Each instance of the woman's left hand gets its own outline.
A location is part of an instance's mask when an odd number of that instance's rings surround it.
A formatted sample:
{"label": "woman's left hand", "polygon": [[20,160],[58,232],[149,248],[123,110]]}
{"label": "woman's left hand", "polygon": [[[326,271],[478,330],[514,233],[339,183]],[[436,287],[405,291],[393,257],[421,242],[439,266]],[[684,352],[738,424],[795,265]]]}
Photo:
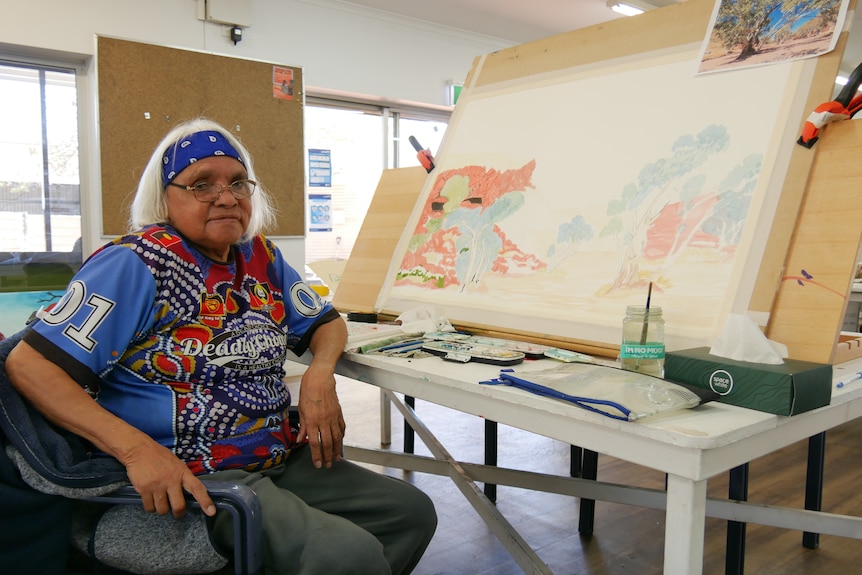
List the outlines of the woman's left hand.
{"label": "woman's left hand", "polygon": [[341,458],[344,434],[346,427],[336,390],[336,384],[334,374],[330,368],[316,365],[313,361],[302,377],[298,404],[300,416],[300,424],[299,439],[307,438],[315,467],[331,467],[333,462]]}

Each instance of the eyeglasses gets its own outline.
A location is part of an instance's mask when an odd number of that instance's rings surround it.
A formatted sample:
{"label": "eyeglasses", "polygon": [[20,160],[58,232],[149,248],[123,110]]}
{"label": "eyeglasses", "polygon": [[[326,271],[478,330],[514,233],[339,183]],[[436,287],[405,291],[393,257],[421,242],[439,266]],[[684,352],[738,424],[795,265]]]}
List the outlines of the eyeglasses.
{"label": "eyeglasses", "polygon": [[257,182],[247,179],[243,179],[232,182],[229,186],[210,182],[199,182],[191,186],[178,184],[170,181],[167,185],[176,187],[193,193],[197,200],[203,202],[215,202],[220,196],[223,191],[229,190],[232,196],[237,199],[243,199],[252,196],[257,186]]}

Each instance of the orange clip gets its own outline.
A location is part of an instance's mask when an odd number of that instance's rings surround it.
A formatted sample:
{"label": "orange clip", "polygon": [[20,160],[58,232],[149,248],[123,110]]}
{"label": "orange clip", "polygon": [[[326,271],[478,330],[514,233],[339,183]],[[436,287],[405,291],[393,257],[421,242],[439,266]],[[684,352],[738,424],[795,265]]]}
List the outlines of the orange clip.
{"label": "orange clip", "polygon": [[433,157],[430,152],[430,150],[421,150],[417,153],[417,157],[421,165],[425,168],[427,172],[431,172],[435,166],[433,162]]}

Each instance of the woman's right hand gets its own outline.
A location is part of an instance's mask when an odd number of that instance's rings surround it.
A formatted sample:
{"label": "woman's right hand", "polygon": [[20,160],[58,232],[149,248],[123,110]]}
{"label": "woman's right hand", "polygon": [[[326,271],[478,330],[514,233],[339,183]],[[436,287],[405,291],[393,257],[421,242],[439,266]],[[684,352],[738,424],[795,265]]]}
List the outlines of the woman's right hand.
{"label": "woman's right hand", "polygon": [[126,453],[122,454],[121,462],[125,465],[128,477],[136,491],[141,495],[143,504],[145,510],[163,515],[171,512],[177,518],[184,516],[187,505],[185,493],[191,494],[206,515],[211,516],[215,515],[215,507],[204,485],[179,458],[170,451],[145,435],[140,441]]}
{"label": "woman's right hand", "polygon": [[10,381],[17,391],[50,421],[88,440],[105,453],[113,456],[124,465],[131,483],[141,496],[145,510],[162,514],[170,512],[180,518],[187,508],[184,492],[190,493],[200,505],[204,513],[211,516],[215,514],[215,507],[203,484],[180,459],[169,450],[138,429],[104,409],[64,371],[23,340],[11,350],[5,364]]}

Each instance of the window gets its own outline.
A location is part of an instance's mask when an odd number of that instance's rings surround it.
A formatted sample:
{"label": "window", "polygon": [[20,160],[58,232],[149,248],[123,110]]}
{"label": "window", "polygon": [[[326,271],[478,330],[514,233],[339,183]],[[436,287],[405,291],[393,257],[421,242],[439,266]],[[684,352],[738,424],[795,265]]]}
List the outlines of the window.
{"label": "window", "polygon": [[[331,163],[331,185],[327,187],[307,187],[310,207],[305,219],[308,223],[305,245],[307,263],[330,259],[348,259],[384,168],[418,166],[417,153],[409,142],[409,136],[414,136],[423,148],[430,149],[433,155],[438,149],[447,125],[448,112],[416,110],[394,110],[385,106],[308,97],[305,113],[305,149],[324,150],[329,152]],[[331,226],[312,225],[311,210],[326,210],[330,216]]]}
{"label": "window", "polygon": [[308,187],[309,196],[330,195],[331,226],[307,226],[306,243],[306,262],[312,262],[327,259],[348,259],[384,165],[384,135],[380,110],[370,109],[350,109],[314,106],[307,106],[305,113],[305,140],[307,148],[328,150],[332,167],[331,185],[327,187]]}
{"label": "window", "polygon": [[0,108],[0,186],[0,292],[51,290],[63,290],[74,272],[81,265],[81,213],[79,172],[76,73],[74,69],[0,61],[0,92],[3,104]]}
{"label": "window", "polygon": [[438,151],[447,126],[446,122],[430,119],[424,119],[411,117],[401,114],[397,114],[393,123],[393,129],[398,129],[392,137],[396,145],[396,153],[393,158],[392,167],[407,167],[420,165],[416,151],[408,139],[413,136],[423,149],[430,150],[433,157]]}

